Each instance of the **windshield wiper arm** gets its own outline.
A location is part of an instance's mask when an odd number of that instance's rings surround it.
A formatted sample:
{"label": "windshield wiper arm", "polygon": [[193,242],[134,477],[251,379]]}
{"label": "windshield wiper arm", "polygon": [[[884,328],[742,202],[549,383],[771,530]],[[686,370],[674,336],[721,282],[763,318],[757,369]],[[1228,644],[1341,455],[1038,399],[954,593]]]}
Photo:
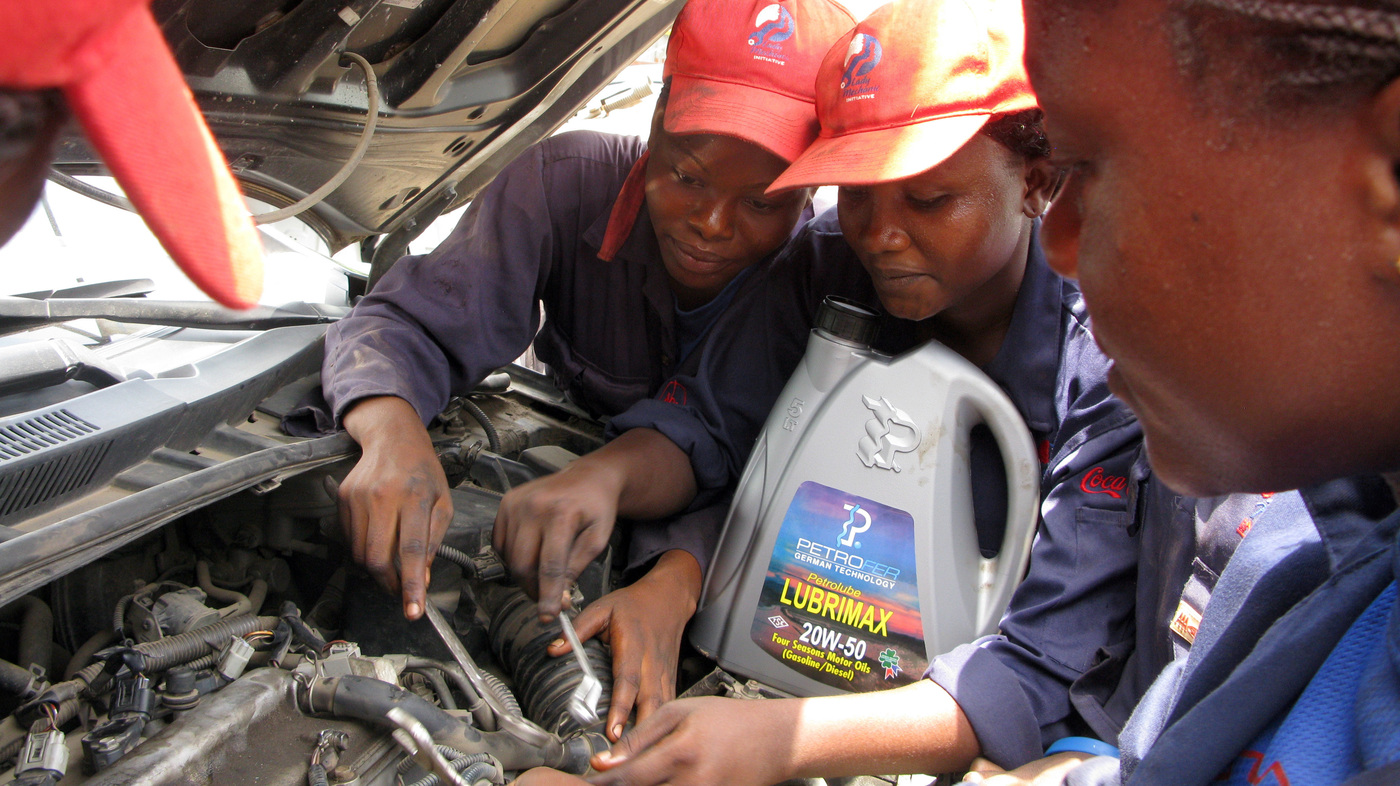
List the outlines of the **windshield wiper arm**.
{"label": "windshield wiper arm", "polygon": [[36,300],[15,297],[0,297],[0,335],[13,333],[45,325],[77,319],[97,318],[121,322],[179,327],[234,330],[264,330],[281,327],[331,323],[349,313],[348,307],[300,302],[294,302],[275,307],[259,306],[243,311],[229,309],[210,302],[85,298]]}

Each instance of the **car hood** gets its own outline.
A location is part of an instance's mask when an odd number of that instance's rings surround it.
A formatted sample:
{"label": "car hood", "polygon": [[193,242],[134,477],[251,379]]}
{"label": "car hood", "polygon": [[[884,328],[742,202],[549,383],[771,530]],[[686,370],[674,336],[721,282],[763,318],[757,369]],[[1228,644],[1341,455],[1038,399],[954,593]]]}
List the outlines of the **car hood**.
{"label": "car hood", "polygon": [[[365,127],[369,98],[364,75],[342,53],[355,52],[371,63],[380,89],[379,120],[365,155],[342,185],[302,216],[334,249],[380,235],[366,250],[400,248],[442,212],[467,200],[519,153],[557,128],[667,28],[683,0],[246,0],[155,0],[153,10],[210,126],[245,194],[280,207],[293,203],[331,179],[351,157]],[[71,174],[101,173],[99,159],[75,127],[60,144],[56,167]]]}

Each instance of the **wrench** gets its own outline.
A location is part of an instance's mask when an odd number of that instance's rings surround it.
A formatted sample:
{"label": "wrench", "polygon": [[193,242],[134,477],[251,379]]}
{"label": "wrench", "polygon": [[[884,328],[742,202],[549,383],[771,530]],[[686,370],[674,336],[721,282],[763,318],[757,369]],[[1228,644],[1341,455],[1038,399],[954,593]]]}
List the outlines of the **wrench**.
{"label": "wrench", "polygon": [[565,637],[582,672],[582,679],[571,695],[568,709],[571,715],[582,725],[592,725],[599,720],[597,704],[602,694],[602,685],[593,670],[575,630],[567,614],[561,611],[559,618]]}

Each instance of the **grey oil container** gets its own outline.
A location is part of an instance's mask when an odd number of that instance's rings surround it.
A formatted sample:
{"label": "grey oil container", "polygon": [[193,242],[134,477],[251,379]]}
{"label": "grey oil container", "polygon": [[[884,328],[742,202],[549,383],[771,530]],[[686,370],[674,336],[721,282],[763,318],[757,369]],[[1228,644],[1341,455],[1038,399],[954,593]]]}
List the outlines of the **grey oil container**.
{"label": "grey oil container", "polygon": [[[741,478],[689,633],[693,644],[728,671],[801,697],[904,686],[921,677],[929,658],[994,630],[1025,568],[1038,517],[1040,467],[1028,429],[1006,394],[973,364],[935,341],[893,359],[870,350],[875,314],[856,304],[829,297],[822,307],[805,354],[770,414]],[[997,440],[1008,478],[1008,519],[998,555],[983,559],[974,525],[969,468],[970,429],[985,422]]]}

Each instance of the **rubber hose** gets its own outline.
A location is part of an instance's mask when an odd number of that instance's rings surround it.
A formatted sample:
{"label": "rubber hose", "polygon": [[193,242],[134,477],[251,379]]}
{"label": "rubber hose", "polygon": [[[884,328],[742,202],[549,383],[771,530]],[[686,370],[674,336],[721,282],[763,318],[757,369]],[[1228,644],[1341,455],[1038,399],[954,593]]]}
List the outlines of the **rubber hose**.
{"label": "rubber hose", "polygon": [[414,657],[407,660],[405,670],[426,669],[433,669],[446,675],[467,699],[468,707],[478,728],[485,730],[493,730],[497,728],[491,707],[485,703],[460,668],[438,660]]}
{"label": "rubber hose", "polygon": [[318,763],[310,766],[308,773],[308,782],[309,786],[328,786],[328,780],[326,770],[324,766]]}
{"label": "rubber hose", "polygon": [[32,684],[33,675],[28,669],[7,660],[0,659],[0,691],[11,695],[20,696],[28,691]]}
{"label": "rubber hose", "polygon": [[6,618],[19,617],[20,634],[18,642],[17,661],[20,666],[26,668],[31,664],[38,664],[47,671],[51,669],[53,628],[53,615],[48,605],[34,595],[27,595],[0,609],[0,615]]}
{"label": "rubber hose", "polygon": [[220,609],[220,614],[225,617],[254,612],[249,597],[236,591],[222,588],[213,584],[210,573],[210,567],[207,561],[201,560],[196,563],[196,580],[198,585],[210,599],[236,610]]}
{"label": "rubber hose", "polygon": [[433,669],[417,669],[409,667],[403,671],[417,674],[424,678],[430,685],[437,696],[440,705],[447,710],[456,710],[458,707],[444,678],[442,673]]}
{"label": "rubber hose", "polygon": [[490,452],[500,454],[501,446],[499,435],[488,415],[474,402],[466,398],[460,399],[464,409],[472,415],[482,427],[488,440]]}
{"label": "rubber hose", "polygon": [[63,680],[71,680],[78,671],[87,664],[94,654],[109,645],[118,635],[116,631],[106,629],[95,634],[80,646],[70,659],[63,675]]}
{"label": "rubber hose", "polygon": [[[493,583],[480,585],[477,601],[490,614],[489,637],[498,660],[509,668],[515,684],[520,687],[520,702],[526,717],[561,736],[577,731],[600,729],[606,718],[586,727],[575,720],[569,710],[573,692],[582,679],[582,671],[574,657],[551,657],[547,651],[548,644],[563,636],[558,621],[545,625],[539,621],[537,606],[518,588]],[[611,701],[612,681],[611,659],[599,641],[591,639],[582,646],[603,688],[598,707],[607,708]]]}

